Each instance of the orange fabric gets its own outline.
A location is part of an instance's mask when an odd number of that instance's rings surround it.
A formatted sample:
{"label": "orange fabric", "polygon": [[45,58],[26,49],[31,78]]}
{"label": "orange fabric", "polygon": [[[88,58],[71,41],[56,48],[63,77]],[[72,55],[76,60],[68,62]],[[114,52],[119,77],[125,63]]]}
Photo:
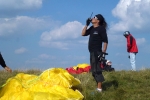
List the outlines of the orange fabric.
{"label": "orange fabric", "polygon": [[77,66],[76,69],[72,67],[68,68],[65,69],[71,74],[80,74],[85,72],[89,72],[91,68],[91,66],[89,65],[84,64],[84,67],[81,63],[80,66]]}

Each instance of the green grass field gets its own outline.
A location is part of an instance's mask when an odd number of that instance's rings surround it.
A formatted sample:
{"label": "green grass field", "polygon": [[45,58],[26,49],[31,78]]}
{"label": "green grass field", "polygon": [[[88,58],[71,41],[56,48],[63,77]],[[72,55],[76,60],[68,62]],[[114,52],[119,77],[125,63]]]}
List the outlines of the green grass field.
{"label": "green grass field", "polygon": [[[107,72],[103,72],[103,74],[105,78],[105,82],[103,82],[103,91],[102,93],[98,93],[94,90],[96,90],[96,83],[91,74],[92,73],[85,73],[78,75],[72,75],[77,78],[81,81],[81,84],[75,87],[72,88],[74,89],[78,89],[84,96],[84,100],[150,100],[150,71],[148,68],[147,70],[143,70],[135,72],[129,71],[125,71]],[[0,71],[0,86],[1,86],[5,83],[8,78],[12,77],[21,72],[31,74],[38,75],[42,73],[40,70],[35,70],[19,71],[16,70],[11,73],[8,73],[4,71]]]}

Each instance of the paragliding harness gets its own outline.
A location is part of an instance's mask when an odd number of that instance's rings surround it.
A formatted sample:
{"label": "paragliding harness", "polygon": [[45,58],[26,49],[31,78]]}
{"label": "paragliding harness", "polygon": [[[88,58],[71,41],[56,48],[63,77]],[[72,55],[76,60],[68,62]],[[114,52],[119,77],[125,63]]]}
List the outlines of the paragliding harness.
{"label": "paragliding harness", "polygon": [[[114,71],[115,69],[111,67],[111,63],[111,62],[105,59],[105,55],[108,55],[108,53],[106,53],[102,52],[98,57],[100,64],[100,68],[101,66],[102,71]],[[110,64],[108,64],[109,62]]]}

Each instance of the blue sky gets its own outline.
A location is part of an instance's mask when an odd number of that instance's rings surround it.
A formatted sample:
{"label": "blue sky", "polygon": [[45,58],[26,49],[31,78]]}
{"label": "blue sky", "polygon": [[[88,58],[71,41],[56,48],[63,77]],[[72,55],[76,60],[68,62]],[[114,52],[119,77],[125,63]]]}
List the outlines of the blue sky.
{"label": "blue sky", "polygon": [[88,37],[82,37],[81,34],[82,28],[84,27],[86,20],[91,14],[93,11],[93,16],[100,13],[104,16],[110,28],[107,31],[109,42],[107,51],[109,54],[106,58],[112,61],[112,66],[117,70],[130,70],[131,68],[126,49],[126,41],[123,35],[123,31],[129,30],[134,37],[136,38],[139,51],[136,57],[136,61],[137,69],[148,68],[150,67],[149,61],[150,55],[150,42],[149,37],[150,27],[150,11],[149,13],[150,5],[150,0],[87,0],[36,0],[13,0],[9,1],[5,0],[0,0],[0,44],[1,48],[0,51],[4,58],[7,65],[13,69],[39,69],[44,70],[53,67],[60,67],[65,68],[69,67],[74,66],[81,63],[89,63],[88,41]]}

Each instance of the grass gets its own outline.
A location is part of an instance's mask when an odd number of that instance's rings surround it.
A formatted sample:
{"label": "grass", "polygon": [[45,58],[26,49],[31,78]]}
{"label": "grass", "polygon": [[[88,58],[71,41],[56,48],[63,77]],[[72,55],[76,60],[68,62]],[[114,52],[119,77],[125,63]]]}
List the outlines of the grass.
{"label": "grass", "polygon": [[[77,75],[72,75],[77,78],[81,81],[81,84],[75,87],[72,88],[74,89],[78,89],[84,96],[84,100],[149,100],[150,92],[150,69],[146,69],[148,70],[141,70],[136,72],[130,71],[125,71],[107,72],[103,72],[103,74],[105,78],[105,80],[102,85],[103,89],[103,91],[102,93],[98,93],[95,91],[96,87],[96,83],[91,74],[92,73],[85,73]],[[0,71],[0,86],[2,86],[6,81],[9,78],[16,75],[18,73],[23,72],[25,73],[37,75],[41,74],[41,72],[40,70],[36,70],[18,71],[17,70],[12,73],[8,73],[4,71]]]}

